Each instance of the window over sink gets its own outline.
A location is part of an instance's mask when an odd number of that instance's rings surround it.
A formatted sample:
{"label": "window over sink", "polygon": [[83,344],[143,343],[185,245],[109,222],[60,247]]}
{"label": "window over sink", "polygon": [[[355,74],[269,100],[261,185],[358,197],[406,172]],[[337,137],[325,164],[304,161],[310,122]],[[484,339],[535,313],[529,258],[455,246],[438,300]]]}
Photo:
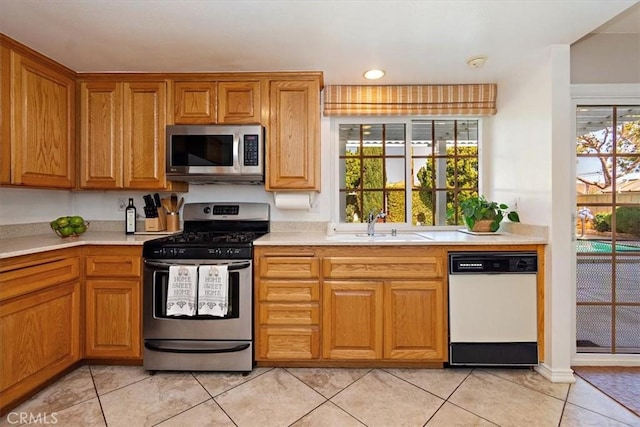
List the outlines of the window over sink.
{"label": "window over sink", "polygon": [[388,223],[403,223],[409,225],[452,225],[463,224],[458,206],[462,200],[478,194],[479,171],[478,152],[481,121],[477,119],[457,118],[388,118],[380,119],[371,117],[345,118],[333,118],[337,139],[339,172],[338,177],[338,222],[343,223],[366,223],[369,212],[385,212],[387,216],[383,220]]}

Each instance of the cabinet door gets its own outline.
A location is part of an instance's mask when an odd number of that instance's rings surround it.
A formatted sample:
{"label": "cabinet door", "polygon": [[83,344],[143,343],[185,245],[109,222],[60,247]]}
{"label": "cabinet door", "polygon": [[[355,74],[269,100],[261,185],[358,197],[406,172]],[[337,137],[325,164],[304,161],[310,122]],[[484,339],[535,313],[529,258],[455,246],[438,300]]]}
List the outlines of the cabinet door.
{"label": "cabinet door", "polygon": [[86,299],[85,303],[86,315],[85,329],[86,333],[86,357],[123,358],[141,358],[141,325],[140,280],[128,279],[109,280],[105,279],[86,280]]}
{"label": "cabinet door", "polygon": [[320,190],[320,134],[319,130],[320,100],[319,80],[301,80],[299,81],[270,81],[270,106],[269,133],[266,170],[266,187],[267,191],[284,190]]}
{"label": "cabinet door", "polygon": [[225,124],[257,124],[261,123],[261,108],[260,85],[260,81],[249,81],[245,82],[218,82],[218,123]]}
{"label": "cabinet door", "polygon": [[80,188],[100,188],[111,189],[123,187],[123,178],[122,163],[123,159],[122,132],[122,84],[113,82],[83,82],[80,87],[81,96],[80,143]]}
{"label": "cabinet door", "polygon": [[388,359],[403,359],[407,360],[424,359],[445,361],[447,356],[446,351],[446,337],[444,284],[440,281],[389,281],[385,283],[384,307],[384,357]]}
{"label": "cabinet door", "polygon": [[381,359],[383,354],[383,283],[372,281],[325,281],[323,285],[323,317],[322,322],[323,358],[332,359]]}
{"label": "cabinet door", "polygon": [[0,407],[3,408],[36,388],[80,359],[80,282],[74,281],[46,288],[40,291],[28,293],[23,296],[3,301],[0,305],[0,340],[2,344],[0,371]]}
{"label": "cabinet door", "polygon": [[217,86],[215,82],[174,82],[175,112],[174,120],[176,124],[214,124],[217,120],[217,113],[216,109],[217,101]]}
{"label": "cabinet door", "polygon": [[11,148],[13,159],[12,184],[42,187],[73,188],[75,179],[75,132],[74,128],[75,118],[75,83],[72,79],[34,61],[11,52],[13,92],[13,130]]}
{"label": "cabinet door", "polygon": [[123,135],[124,151],[124,187],[132,189],[160,189],[166,187],[165,174],[165,133],[166,119],[165,115],[166,97],[166,82],[131,82],[124,84],[124,131]]}

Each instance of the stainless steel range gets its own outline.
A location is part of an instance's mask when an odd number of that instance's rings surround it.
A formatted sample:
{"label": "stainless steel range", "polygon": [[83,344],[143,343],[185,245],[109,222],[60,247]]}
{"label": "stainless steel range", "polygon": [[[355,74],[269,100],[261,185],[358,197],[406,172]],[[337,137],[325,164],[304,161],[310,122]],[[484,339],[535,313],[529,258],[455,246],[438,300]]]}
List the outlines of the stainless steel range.
{"label": "stainless steel range", "polygon": [[[232,371],[250,372],[253,366],[253,268],[252,264],[253,240],[269,232],[269,205],[261,203],[186,203],[183,210],[184,226],[183,233],[145,242],[143,247],[144,269],[144,299],[143,308],[144,366],[146,370]],[[172,289],[170,283],[174,269],[181,269],[201,272],[212,267],[217,270],[223,268],[227,275],[225,286],[227,306],[223,312],[215,315],[196,313],[182,315],[171,312]]]}

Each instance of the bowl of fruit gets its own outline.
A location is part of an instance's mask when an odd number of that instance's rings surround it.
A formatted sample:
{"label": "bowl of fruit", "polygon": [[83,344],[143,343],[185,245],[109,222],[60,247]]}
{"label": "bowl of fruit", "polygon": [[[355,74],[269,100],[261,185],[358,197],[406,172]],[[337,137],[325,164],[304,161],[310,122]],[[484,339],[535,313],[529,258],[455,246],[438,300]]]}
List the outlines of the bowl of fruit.
{"label": "bowl of fruit", "polygon": [[90,223],[86,221],[80,216],[65,216],[57,218],[56,220],[50,222],[51,229],[61,238],[79,236],[86,232]]}

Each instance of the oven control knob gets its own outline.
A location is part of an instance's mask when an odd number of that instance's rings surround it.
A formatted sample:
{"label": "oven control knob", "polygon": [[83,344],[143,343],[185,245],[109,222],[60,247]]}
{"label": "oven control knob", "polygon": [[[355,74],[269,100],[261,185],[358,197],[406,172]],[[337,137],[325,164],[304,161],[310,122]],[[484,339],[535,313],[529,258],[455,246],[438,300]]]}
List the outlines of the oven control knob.
{"label": "oven control knob", "polygon": [[230,248],[226,250],[226,254],[229,256],[233,255],[234,254],[234,250],[231,248]]}
{"label": "oven control knob", "polygon": [[516,268],[520,271],[523,271],[527,269],[528,265],[528,264],[525,260],[521,259],[519,260],[518,260],[516,264]]}
{"label": "oven control knob", "polygon": [[211,249],[210,248],[209,253],[216,256],[220,256],[222,253],[221,249],[219,248],[214,248],[216,249]]}
{"label": "oven control knob", "polygon": [[207,213],[207,215],[211,213],[211,207],[208,206],[204,208],[203,211],[206,215]]}

